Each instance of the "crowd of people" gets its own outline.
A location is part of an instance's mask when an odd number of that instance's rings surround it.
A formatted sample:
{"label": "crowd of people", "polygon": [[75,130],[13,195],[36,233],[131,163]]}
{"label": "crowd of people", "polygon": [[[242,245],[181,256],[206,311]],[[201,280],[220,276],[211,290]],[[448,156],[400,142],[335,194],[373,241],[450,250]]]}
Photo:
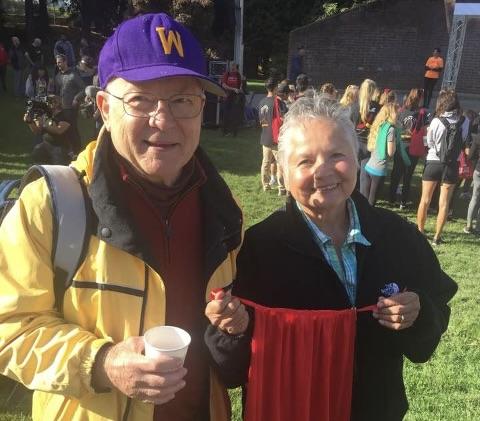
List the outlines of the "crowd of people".
{"label": "crowd of people", "polygon": [[[98,132],[100,116],[94,101],[98,85],[98,78],[93,49],[84,37],[80,41],[76,49],[63,33],[54,45],[52,55],[55,65],[53,73],[49,74],[48,58],[40,38],[35,38],[29,46],[24,48],[18,36],[11,37],[11,45],[8,51],[1,45],[0,50],[0,61],[2,84],[6,92],[5,75],[7,65],[11,66],[13,73],[13,93],[16,98],[27,99],[27,108],[24,119],[34,134],[32,157],[35,163],[66,164],[81,151],[81,142],[77,122],[79,112],[86,116],[95,120],[95,133]],[[68,129],[68,135],[63,135]],[[58,124],[61,117],[62,124]]]}
{"label": "crowd of people", "polygon": [[[417,225],[420,232],[424,233],[428,210],[436,209],[438,213],[435,231],[432,238],[432,244],[437,245],[443,242],[442,234],[446,221],[452,214],[452,200],[469,199],[468,208],[469,217],[464,232],[470,234],[480,234],[479,212],[477,160],[476,138],[480,137],[478,130],[480,117],[475,110],[462,110],[456,93],[451,90],[439,91],[435,108],[432,112],[424,106],[431,100],[425,98],[425,90],[414,87],[401,99],[396,91],[388,88],[380,89],[372,79],[366,79],[359,86],[348,85],[340,99],[337,90],[332,83],[324,83],[316,89],[309,84],[307,75],[302,74],[297,77],[295,87],[287,79],[278,83],[270,78],[266,82],[267,97],[258,104],[260,124],[262,128],[261,141],[263,152],[261,179],[264,192],[270,189],[277,182],[280,196],[285,194],[285,188],[281,180],[282,170],[277,161],[278,129],[287,111],[299,97],[320,95],[346,109],[355,128],[358,151],[359,173],[357,188],[373,207],[376,203],[386,177],[390,179],[387,200],[393,207],[398,204],[400,211],[418,204],[417,215]],[[411,186],[417,165],[421,160],[424,164],[420,196],[417,201],[411,198]],[[473,194],[469,190],[473,180]],[[437,203],[431,203],[434,196]]]}
{"label": "crowd of people", "polygon": [[[220,86],[208,76],[202,46],[183,25],[164,13],[142,15],[123,22],[104,44],[98,60],[98,89],[84,90],[90,64],[83,57],[78,71],[72,69],[75,55],[64,38],[56,45],[57,74],[50,78],[34,49],[28,56],[36,70],[29,83],[30,91],[46,91],[51,114],[47,125],[30,110],[24,117],[32,132],[69,142],[68,152],[80,153],[72,163],[84,193],[87,233],[73,245],[83,251],[60,295],[56,289],[58,272],[52,261],[56,233],[55,194],[43,177],[26,185],[0,226],[0,372],[33,390],[32,419],[227,421],[232,417],[227,387],[243,386],[243,413],[245,421],[314,421],[402,421],[408,408],[403,375],[404,358],[422,364],[432,356],[448,326],[451,312],[448,303],[458,290],[455,281],[443,271],[424,233],[393,212],[374,205],[390,159],[394,160],[396,179],[403,179],[402,206],[408,204],[408,181],[415,156],[428,156],[422,187],[426,203],[435,184],[441,184],[439,222],[447,210],[458,154],[465,152],[466,159],[479,156],[479,143],[471,141],[476,119],[463,116],[454,91],[441,92],[434,117],[420,105],[424,97],[419,89],[412,90],[401,105],[394,90],[380,90],[372,79],[347,87],[342,99],[331,82],[313,90],[305,73],[297,76],[293,87],[289,81],[266,80],[267,95],[259,107],[263,156],[260,180],[266,192],[275,184],[286,205],[246,231],[240,205],[199,143],[206,92],[227,98],[227,133],[235,134],[233,95],[240,91],[238,69],[231,67]],[[185,361],[162,353],[146,356],[143,334],[151,327],[168,325],[179,327],[190,333],[191,341]],[[102,123],[97,139],[78,152],[73,113],[83,95],[95,96]],[[477,201],[480,176],[478,167],[473,180]],[[305,51],[299,51],[297,71]],[[475,232],[471,220],[465,231]],[[51,82],[55,96],[48,96]],[[478,215],[478,202],[471,215]]]}

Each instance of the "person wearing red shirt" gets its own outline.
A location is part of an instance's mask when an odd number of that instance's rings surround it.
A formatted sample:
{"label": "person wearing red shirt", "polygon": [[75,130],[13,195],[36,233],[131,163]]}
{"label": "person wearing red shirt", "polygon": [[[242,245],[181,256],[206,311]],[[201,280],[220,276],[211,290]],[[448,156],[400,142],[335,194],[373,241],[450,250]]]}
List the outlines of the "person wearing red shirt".
{"label": "person wearing red shirt", "polygon": [[231,133],[236,136],[238,128],[243,118],[243,110],[245,98],[242,89],[242,76],[238,69],[238,65],[235,63],[231,63],[230,68],[222,77],[221,83],[227,94],[224,104],[223,117],[223,135],[227,135]]}
{"label": "person wearing red shirt", "polygon": [[5,93],[6,91],[7,93],[6,80],[6,71],[9,60],[7,52],[2,43],[0,43],[0,83]]}

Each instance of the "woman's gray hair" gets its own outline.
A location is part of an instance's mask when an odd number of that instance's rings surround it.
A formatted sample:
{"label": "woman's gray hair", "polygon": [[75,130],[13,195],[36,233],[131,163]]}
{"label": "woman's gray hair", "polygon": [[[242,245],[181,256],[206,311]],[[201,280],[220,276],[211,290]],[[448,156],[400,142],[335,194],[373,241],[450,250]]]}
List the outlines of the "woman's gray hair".
{"label": "woman's gray hair", "polygon": [[314,93],[314,96],[307,96],[297,99],[290,107],[284,118],[279,135],[278,151],[279,155],[279,162],[286,174],[288,171],[288,159],[290,152],[290,147],[291,137],[290,132],[292,128],[296,128],[300,126],[306,121],[313,119],[326,118],[331,120],[343,129],[354,153],[355,159],[357,162],[358,148],[358,141],[354,126],[350,118],[350,112],[349,108],[343,107],[336,101],[324,95]]}

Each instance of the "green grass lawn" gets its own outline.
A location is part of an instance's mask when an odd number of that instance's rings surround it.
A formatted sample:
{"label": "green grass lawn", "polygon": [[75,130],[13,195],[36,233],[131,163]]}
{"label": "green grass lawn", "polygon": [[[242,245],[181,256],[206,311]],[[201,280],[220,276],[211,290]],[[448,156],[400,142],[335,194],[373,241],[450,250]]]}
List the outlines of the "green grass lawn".
{"label": "green grass lawn", "polygon": [[[417,365],[406,362],[405,376],[410,405],[410,410],[406,419],[418,421],[464,421],[480,419],[480,326],[478,319],[480,304],[480,295],[477,290],[480,279],[479,248],[480,240],[463,234],[464,219],[459,218],[455,221],[447,223],[445,235],[446,244],[439,246],[436,251],[443,267],[459,284],[459,292],[452,301],[452,314],[450,327],[433,358],[427,364]],[[274,191],[263,193],[259,177],[261,154],[258,129],[247,129],[239,133],[238,137],[221,137],[217,130],[203,130],[202,143],[243,206],[247,226],[254,224],[282,205],[283,200],[277,197]],[[29,165],[29,152],[32,145],[30,132],[22,120],[24,102],[2,94],[0,101],[1,120],[0,141],[0,179],[20,177]],[[14,383],[0,377],[0,420],[12,420],[17,421],[29,419],[30,393],[18,386],[12,393]],[[92,136],[92,125],[87,121],[80,121],[84,141]],[[240,420],[239,391],[233,391],[235,420]],[[459,201],[456,214],[464,217],[467,203]],[[399,212],[413,221],[414,210]],[[418,198],[418,173],[412,196]],[[432,233],[434,218],[429,217],[427,230]],[[380,201],[378,206],[388,206],[386,202]]]}

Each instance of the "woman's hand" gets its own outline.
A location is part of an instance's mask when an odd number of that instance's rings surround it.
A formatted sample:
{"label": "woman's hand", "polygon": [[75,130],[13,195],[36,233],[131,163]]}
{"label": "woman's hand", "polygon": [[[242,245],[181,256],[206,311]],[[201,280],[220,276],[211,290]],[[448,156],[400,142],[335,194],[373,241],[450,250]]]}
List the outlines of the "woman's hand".
{"label": "woman's hand", "polygon": [[393,295],[387,298],[383,297],[379,297],[377,304],[377,311],[373,311],[373,317],[378,320],[381,325],[392,330],[403,330],[413,325],[419,314],[420,308],[420,302],[419,297],[416,293],[408,291]]}
{"label": "woman's hand", "polygon": [[249,316],[243,304],[241,304],[238,298],[232,298],[230,290],[226,293],[222,290],[212,292],[212,299],[206,306],[205,314],[211,324],[232,335],[238,335],[245,332],[249,323]]}

